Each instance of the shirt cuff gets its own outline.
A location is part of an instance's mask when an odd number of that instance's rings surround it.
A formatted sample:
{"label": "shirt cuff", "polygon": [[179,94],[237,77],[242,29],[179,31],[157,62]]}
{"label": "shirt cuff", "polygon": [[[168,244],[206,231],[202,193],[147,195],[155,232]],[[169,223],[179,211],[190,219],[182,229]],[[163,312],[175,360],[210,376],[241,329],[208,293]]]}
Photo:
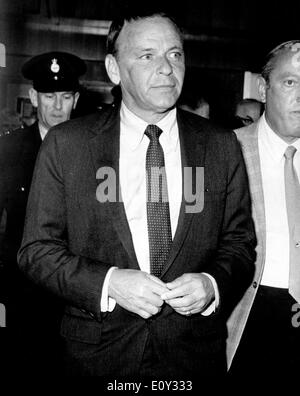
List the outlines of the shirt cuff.
{"label": "shirt cuff", "polygon": [[203,274],[207,276],[211,281],[213,285],[215,295],[215,299],[209,304],[207,308],[203,309],[205,310],[200,313],[204,316],[208,316],[214,312],[219,305],[219,300],[220,298],[218,288],[216,281],[210,274],[203,272]]}
{"label": "shirt cuff", "polygon": [[108,289],[110,278],[112,273],[117,267],[111,267],[108,271],[104,280],[101,297],[100,308],[101,312],[112,312],[115,307],[116,303],[116,301],[112,298],[108,296]]}

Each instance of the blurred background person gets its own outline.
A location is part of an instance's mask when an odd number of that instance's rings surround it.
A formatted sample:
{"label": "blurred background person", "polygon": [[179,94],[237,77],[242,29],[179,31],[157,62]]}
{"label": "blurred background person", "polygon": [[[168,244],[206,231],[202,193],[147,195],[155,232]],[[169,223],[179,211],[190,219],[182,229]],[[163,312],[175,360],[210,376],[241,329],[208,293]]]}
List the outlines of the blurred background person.
{"label": "blurred background person", "polygon": [[178,104],[181,109],[191,112],[208,119],[210,118],[210,105],[207,100],[202,94],[191,87],[189,87],[184,89],[179,99],[179,100]]}
{"label": "blurred background person", "polygon": [[263,113],[264,109],[264,103],[256,99],[252,98],[243,99],[236,104],[234,118],[234,123],[233,128],[238,128],[249,125],[258,120]]}

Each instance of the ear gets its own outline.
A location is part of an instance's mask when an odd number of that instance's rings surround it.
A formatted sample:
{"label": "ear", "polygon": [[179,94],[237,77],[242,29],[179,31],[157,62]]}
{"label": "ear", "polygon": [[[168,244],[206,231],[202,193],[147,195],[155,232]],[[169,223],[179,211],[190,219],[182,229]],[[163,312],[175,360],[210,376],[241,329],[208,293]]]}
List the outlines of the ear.
{"label": "ear", "polygon": [[80,94],[81,93],[77,92],[74,94],[74,98],[73,109],[75,109],[79,98]]}
{"label": "ear", "polygon": [[118,85],[120,82],[120,78],[119,67],[115,57],[111,54],[107,54],[105,60],[105,65],[107,73],[110,79],[114,84]]}
{"label": "ear", "polygon": [[262,102],[265,103],[266,101],[266,94],[267,84],[265,80],[262,76],[259,76],[257,80],[258,91]]}
{"label": "ear", "polygon": [[31,102],[34,107],[38,107],[38,95],[37,91],[34,88],[30,88],[29,91],[29,95]]}

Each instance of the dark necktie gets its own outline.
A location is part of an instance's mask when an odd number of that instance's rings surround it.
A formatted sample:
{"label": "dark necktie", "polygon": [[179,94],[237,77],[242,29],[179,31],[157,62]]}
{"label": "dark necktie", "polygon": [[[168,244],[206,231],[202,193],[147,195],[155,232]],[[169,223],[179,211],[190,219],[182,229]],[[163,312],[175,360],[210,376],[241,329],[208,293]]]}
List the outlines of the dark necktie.
{"label": "dark necktie", "polygon": [[300,185],[293,163],[293,159],[297,149],[293,146],[288,146],[285,152],[285,166],[284,170],[285,174],[285,185],[286,203],[289,228],[290,252],[289,279],[289,292],[300,304]]}
{"label": "dark necktie", "polygon": [[150,141],[147,151],[146,158],[147,197],[147,220],[150,255],[150,272],[159,278],[165,263],[168,258],[172,241],[172,236],[170,218],[168,197],[167,182],[164,158],[164,153],[159,141],[159,137],[162,132],[160,128],[155,125],[148,125],[145,132]]}

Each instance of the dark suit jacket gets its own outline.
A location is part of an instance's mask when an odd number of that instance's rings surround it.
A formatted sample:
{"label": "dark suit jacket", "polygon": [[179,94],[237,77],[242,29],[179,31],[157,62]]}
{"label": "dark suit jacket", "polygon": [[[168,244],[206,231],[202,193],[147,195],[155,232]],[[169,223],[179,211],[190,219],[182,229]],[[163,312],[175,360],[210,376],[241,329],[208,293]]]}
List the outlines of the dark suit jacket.
{"label": "dark suit jacket", "polygon": [[50,293],[42,290],[25,276],[17,266],[17,252],[20,247],[22,238],[28,197],[35,163],[42,142],[37,122],[31,126],[17,129],[0,137],[0,215],[4,209],[6,213],[6,225],[0,246],[2,264],[0,274],[0,302],[4,304],[6,308],[7,344],[7,352],[6,361],[2,350],[2,357],[8,372],[16,374],[34,373],[38,375],[45,373],[50,367],[53,375],[57,372],[59,362],[55,359],[58,355],[59,331],[62,310],[61,305],[53,296],[49,297]]}
{"label": "dark suit jacket", "polygon": [[7,216],[5,236],[1,250],[4,262],[16,262],[17,253],[21,243],[25,217],[27,201],[36,158],[42,141],[39,132],[38,124],[36,121],[32,126],[17,129],[0,137],[0,214],[5,209]]}
{"label": "dark suit jacket", "polygon": [[27,219],[22,246],[19,253],[19,264],[29,277],[65,300],[66,309],[62,324],[62,333],[69,341],[70,350],[82,364],[88,374],[106,375],[111,374],[127,375],[138,372],[147,338],[159,355],[164,375],[199,372],[203,369],[214,370],[217,357],[220,351],[225,355],[226,326],[223,315],[226,306],[233,297],[242,293],[250,282],[254,271],[254,232],[251,216],[247,178],[241,152],[234,133],[219,129],[200,117],[178,110],[178,121],[183,167],[204,167],[204,208],[201,213],[186,213],[183,201],[170,256],[161,277],[164,282],[171,281],[184,273],[205,271],[215,277],[220,293],[220,307],[215,313],[207,317],[200,314],[184,317],[165,305],[159,315],[147,321],[117,305],[112,313],[100,313],[100,298],[104,279],[109,267],[139,269],[125,212],[123,202],[99,202],[96,197],[96,190],[100,181],[96,179],[96,172],[101,167],[112,167],[119,175],[119,139],[120,127],[119,108],[105,110],[98,114],[74,120],[52,129],[45,139],[37,161],[29,202]]}

